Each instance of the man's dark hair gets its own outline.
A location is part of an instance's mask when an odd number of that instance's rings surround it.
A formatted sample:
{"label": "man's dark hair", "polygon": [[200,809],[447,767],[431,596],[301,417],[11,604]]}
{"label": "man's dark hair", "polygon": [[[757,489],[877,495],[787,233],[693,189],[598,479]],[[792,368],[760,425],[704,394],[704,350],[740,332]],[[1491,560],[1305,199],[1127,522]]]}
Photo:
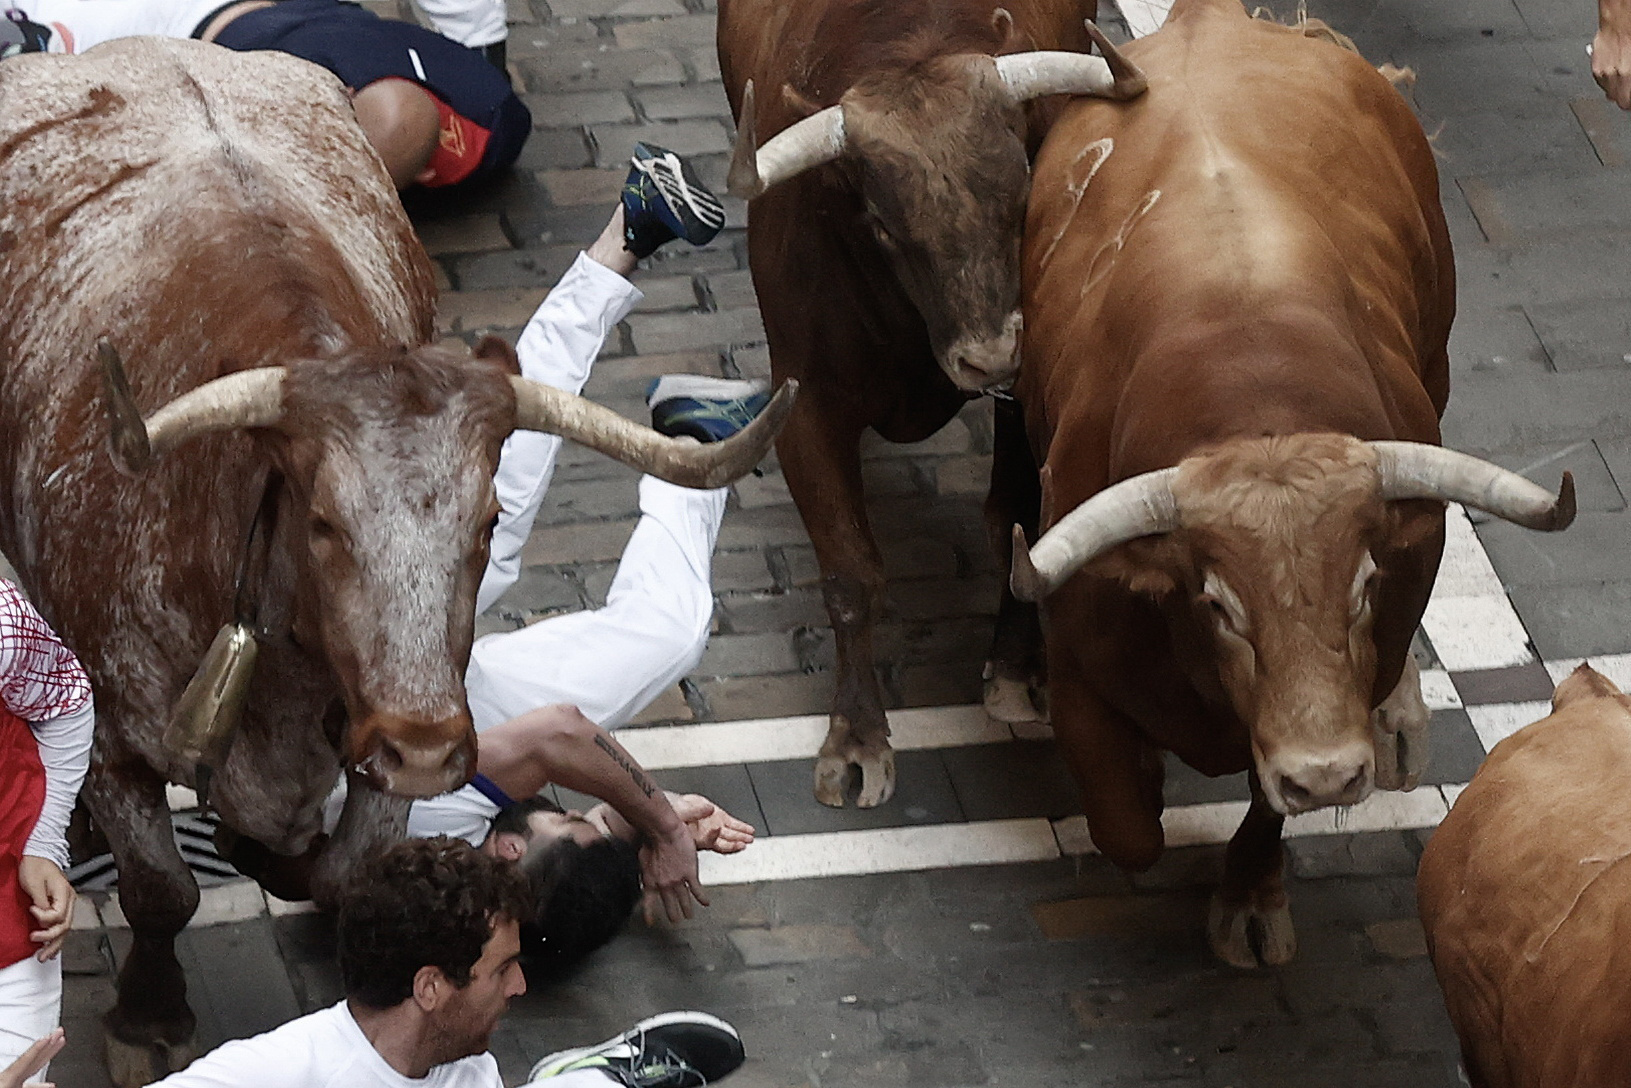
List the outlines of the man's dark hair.
{"label": "man's dark hair", "polygon": [[376,1010],[396,1006],[412,995],[414,976],[424,966],[438,967],[457,987],[465,984],[499,920],[525,921],[530,915],[531,900],[526,883],[511,866],[481,853],[461,840],[439,837],[404,841],[391,846],[357,875],[357,886],[342,900],[337,926],[338,957],[346,996]]}
{"label": "man's dark hair", "polygon": [[[531,966],[548,975],[563,973],[620,933],[641,896],[640,867],[636,847],[610,835],[586,848],[568,837],[525,854],[518,866],[530,886],[534,906],[530,921],[522,925],[523,946]],[[507,806],[494,820],[492,832],[526,832],[528,814],[539,811],[561,812],[560,807],[540,797]]]}

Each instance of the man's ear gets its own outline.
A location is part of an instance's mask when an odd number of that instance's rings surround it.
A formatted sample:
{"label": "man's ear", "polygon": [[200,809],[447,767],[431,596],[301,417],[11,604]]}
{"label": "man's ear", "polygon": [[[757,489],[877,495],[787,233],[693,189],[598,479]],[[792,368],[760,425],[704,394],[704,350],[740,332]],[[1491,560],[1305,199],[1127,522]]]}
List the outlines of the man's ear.
{"label": "man's ear", "polygon": [[454,988],[451,982],[439,967],[428,965],[422,967],[416,972],[413,982],[413,999],[422,1011],[429,1013],[434,1011],[442,1005]]}
{"label": "man's ear", "polygon": [[505,340],[488,334],[479,342],[473,353],[474,357],[495,362],[512,374],[520,375],[521,371],[517,355],[513,348]]}

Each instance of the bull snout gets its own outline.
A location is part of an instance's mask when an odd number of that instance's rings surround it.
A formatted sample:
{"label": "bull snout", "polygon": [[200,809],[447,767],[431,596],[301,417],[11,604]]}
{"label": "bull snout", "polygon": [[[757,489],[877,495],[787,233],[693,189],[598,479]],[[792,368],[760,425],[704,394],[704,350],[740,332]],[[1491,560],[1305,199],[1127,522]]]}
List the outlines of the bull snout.
{"label": "bull snout", "polygon": [[415,798],[430,797],[456,789],[465,784],[474,772],[476,751],[473,729],[467,719],[462,722],[407,725],[403,723],[370,723],[363,733],[373,739],[365,745],[367,752],[357,763],[357,768],[377,788],[392,795]]}
{"label": "bull snout", "polygon": [[1015,310],[1005,321],[1001,332],[994,336],[966,336],[954,341],[943,357],[943,367],[955,386],[967,392],[980,393],[1004,389],[1012,384],[1018,373],[1020,337],[1023,317]]}
{"label": "bull snout", "polygon": [[1363,800],[1372,792],[1374,781],[1374,752],[1368,744],[1355,743],[1335,749],[1277,753],[1261,771],[1260,777],[1269,801],[1275,810],[1285,815],[1294,815],[1325,807],[1351,805]]}

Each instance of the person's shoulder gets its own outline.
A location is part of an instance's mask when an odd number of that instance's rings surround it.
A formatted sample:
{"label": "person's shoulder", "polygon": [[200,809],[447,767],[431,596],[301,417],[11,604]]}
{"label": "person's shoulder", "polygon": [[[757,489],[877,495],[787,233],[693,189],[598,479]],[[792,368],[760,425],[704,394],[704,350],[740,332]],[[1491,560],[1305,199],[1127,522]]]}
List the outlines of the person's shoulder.
{"label": "person's shoulder", "polygon": [[158,1084],[165,1088],[306,1088],[320,1078],[328,1061],[343,1054],[342,1035],[334,1020],[334,1006],[303,1016],[251,1038],[228,1041]]}
{"label": "person's shoulder", "polygon": [[483,1052],[434,1068],[426,1079],[428,1084],[437,1088],[502,1088],[503,1083],[497,1062],[490,1052]]}

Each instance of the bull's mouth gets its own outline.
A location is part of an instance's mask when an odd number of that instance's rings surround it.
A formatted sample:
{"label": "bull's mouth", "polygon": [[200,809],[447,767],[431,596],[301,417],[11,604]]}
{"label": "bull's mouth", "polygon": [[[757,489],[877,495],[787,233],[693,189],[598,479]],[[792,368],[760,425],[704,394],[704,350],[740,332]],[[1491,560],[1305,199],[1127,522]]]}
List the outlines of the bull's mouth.
{"label": "bull's mouth", "polygon": [[1004,392],[1013,386],[1019,372],[1021,318],[1017,311],[1005,318],[1000,332],[993,335],[959,337],[940,354],[939,362],[943,370],[959,390],[973,394]]}
{"label": "bull's mouth", "polygon": [[412,745],[381,738],[366,757],[355,763],[353,769],[367,780],[374,788],[391,795],[413,799],[428,798],[460,788],[470,780],[475,768],[474,739],[436,745]]}

